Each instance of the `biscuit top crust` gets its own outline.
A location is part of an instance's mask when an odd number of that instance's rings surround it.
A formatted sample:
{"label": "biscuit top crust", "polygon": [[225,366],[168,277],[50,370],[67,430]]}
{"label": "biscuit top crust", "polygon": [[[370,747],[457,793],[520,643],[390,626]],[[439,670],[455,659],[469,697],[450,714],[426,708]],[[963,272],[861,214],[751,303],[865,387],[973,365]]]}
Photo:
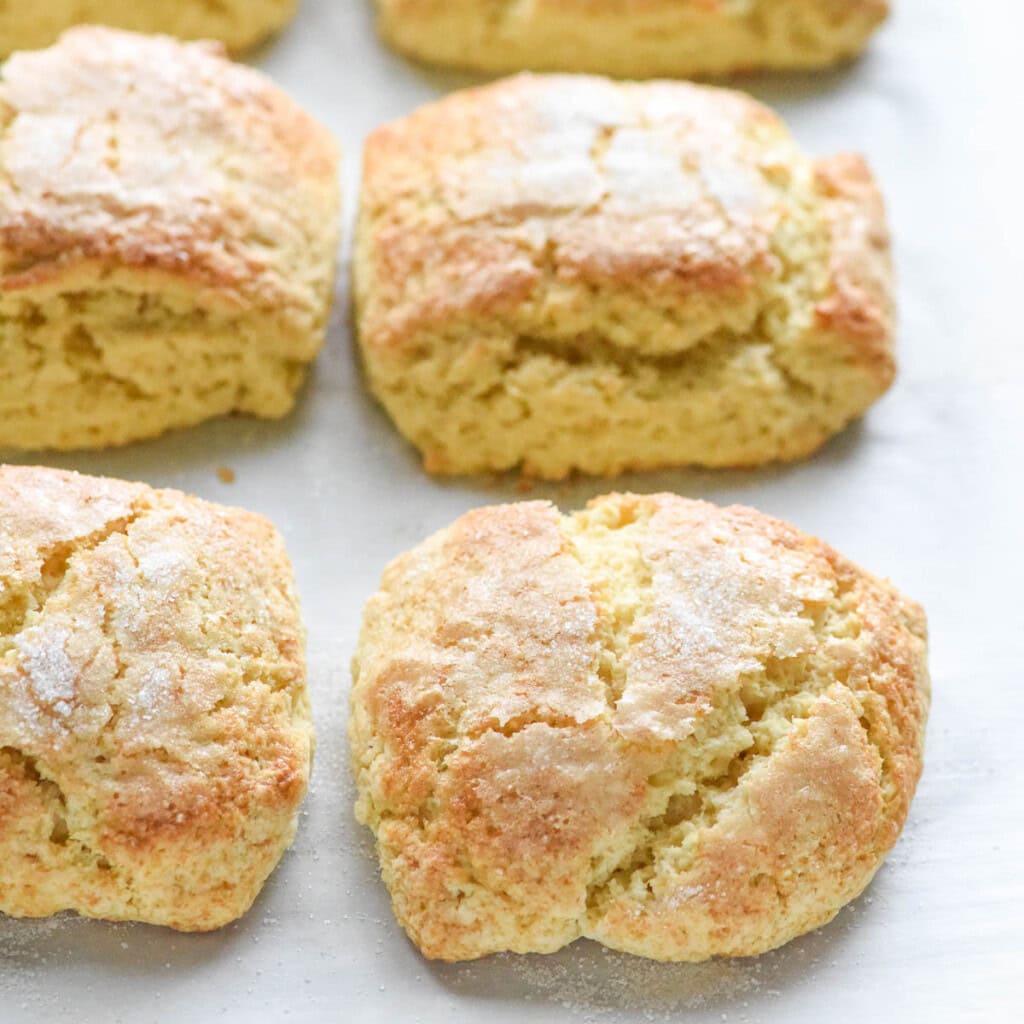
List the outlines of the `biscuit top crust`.
{"label": "biscuit top crust", "polygon": [[[367,143],[357,273],[363,341],[379,350],[414,350],[416,333],[442,329],[453,319],[514,323],[516,330],[578,340],[587,334],[644,356],[669,356],[722,335],[774,330],[791,337],[819,326],[833,328],[855,362],[866,348],[890,350],[892,325],[888,281],[888,242],[880,199],[862,162],[852,156],[820,167],[798,150],[780,119],[763,105],[740,93],[678,82],[618,83],[590,76],[524,75],[448,97],[374,133]],[[647,315],[645,331],[630,328],[637,306]],[[616,294],[633,305],[603,301]],[[864,265],[878,265],[878,274],[866,275]]]}
{"label": "biscuit top crust", "polygon": [[18,766],[59,795],[63,847],[69,864],[132,871],[150,851],[155,857],[197,843],[246,840],[257,845],[275,836],[259,834],[262,827],[284,832],[307,787],[312,742],[304,664],[304,635],[288,559],[273,525],[258,515],[207,503],[178,492],[47,469],[0,466],[0,755],[0,842],[27,809],[18,804]]}
{"label": "biscuit top crust", "polygon": [[929,693],[923,612],[888,584],[858,569],[820,541],[747,507],[722,508],[673,496],[610,495],[567,518],[546,502],[479,508],[391,564],[368,606],[355,665],[351,735],[360,795],[358,814],[374,827],[399,918],[427,955],[459,960],[503,949],[552,950],[582,934],[645,955],[674,960],[759,952],[823,922],[862,889],[901,829],[919,773]]}
{"label": "biscuit top crust", "polygon": [[301,312],[318,305],[324,270],[314,264],[332,260],[333,250],[321,252],[336,230],[338,153],[331,136],[262,74],[224,59],[219,43],[182,44],[172,39],[87,26],[69,31],[50,49],[15,54],[4,64],[0,84],[0,290],[40,287],[89,263],[101,272],[121,267],[179,277],[208,302],[241,306],[293,307]]}

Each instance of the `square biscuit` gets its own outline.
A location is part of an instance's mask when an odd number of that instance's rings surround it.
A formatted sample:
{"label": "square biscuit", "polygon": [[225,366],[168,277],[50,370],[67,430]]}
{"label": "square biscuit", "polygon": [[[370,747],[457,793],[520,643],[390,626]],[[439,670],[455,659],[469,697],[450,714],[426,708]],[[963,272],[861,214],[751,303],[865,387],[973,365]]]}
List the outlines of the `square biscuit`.
{"label": "square biscuit", "polygon": [[601,78],[527,75],[452,95],[372,134],[367,144],[354,270],[359,338],[371,388],[434,473],[469,473],[518,468],[531,475],[558,479],[574,471],[603,474],[676,465],[746,466],[807,455],[865,410],[888,386],[894,375],[890,250],[881,197],[863,160],[846,154],[817,161],[800,151],[775,113],[743,94],[683,83],[617,84]]}
{"label": "square biscuit", "polygon": [[622,77],[690,77],[759,69],[808,68],[830,65],[857,54],[888,14],[888,0],[519,0],[497,4],[492,0],[377,0],[380,33],[398,50],[426,62],[492,71],[544,70],[593,72]]}
{"label": "square biscuit", "polygon": [[0,6],[0,56],[19,50],[36,49],[51,45],[65,30],[79,24],[106,25],[139,32],[164,33],[186,39],[214,39],[222,42],[232,50],[246,49],[264,40],[283,26],[294,16],[297,0],[196,0],[174,0],[168,3],[157,0],[47,0],[41,3],[28,0],[13,0]]}
{"label": "square biscuit", "polygon": [[98,28],[68,31],[51,49],[14,55],[4,66],[0,102],[0,447],[69,449],[122,444],[233,411],[278,418],[291,409],[306,368],[322,344],[332,295],[339,228],[338,152],[329,134],[260,73],[225,60],[217,43],[189,43]]}
{"label": "square biscuit", "polygon": [[306,683],[304,632],[290,564],[279,534],[265,518],[170,491],[43,468],[2,466],[0,470],[0,864],[0,913],[37,918],[68,909],[95,918],[142,921],[188,931],[205,931],[225,924],[246,912],[294,835],[311,768],[313,733]]}

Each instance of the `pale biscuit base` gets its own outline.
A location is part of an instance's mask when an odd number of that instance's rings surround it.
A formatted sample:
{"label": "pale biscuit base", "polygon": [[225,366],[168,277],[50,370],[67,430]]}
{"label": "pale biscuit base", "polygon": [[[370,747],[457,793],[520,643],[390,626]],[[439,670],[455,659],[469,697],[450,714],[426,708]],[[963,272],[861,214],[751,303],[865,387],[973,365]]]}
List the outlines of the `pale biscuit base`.
{"label": "pale biscuit base", "polygon": [[5,64],[0,90],[0,447],[70,449],[122,444],[233,411],[277,418],[290,411],[307,366],[321,347],[331,302],[339,231],[338,152],[329,135],[261,74],[225,60],[215,44],[180,44],[170,39],[86,27],[68,33],[50,50],[15,55]]}
{"label": "pale biscuit base", "polygon": [[350,738],[359,795],[356,815],[375,832],[382,871],[399,921],[427,957],[461,961],[498,951],[551,952],[582,936],[643,957],[682,961],[758,954],[823,924],[864,889],[900,833],[919,776],[929,696],[924,614],[885,582],[858,569],[826,545],[752,509],[718,507],[669,495],[610,495],[565,518],[546,502],[479,508],[392,563],[368,605],[354,662]]}
{"label": "pale biscuit base", "polygon": [[495,4],[494,0],[377,0],[380,33],[400,51],[424,61],[489,71],[545,70],[594,72],[622,77],[689,77],[758,69],[813,68],[832,64],[858,54],[888,13],[888,0],[520,0]]}
{"label": "pale biscuit base", "polygon": [[12,0],[0,5],[0,56],[14,51],[36,49],[51,45],[65,30],[79,24],[95,24],[148,33],[164,33],[185,39],[216,39],[234,51],[247,49],[263,41],[290,21],[295,12],[296,0],[185,0]]}
{"label": "pale biscuit base", "polygon": [[263,517],[207,503],[174,491],[44,469],[0,467],[0,865],[0,913],[34,918],[69,909],[96,918],[142,921],[194,932],[217,928],[245,913],[292,839],[310,773],[313,733],[305,679],[304,634],[290,566],[279,535]]}
{"label": "pale biscuit base", "polygon": [[433,473],[468,473],[518,468],[531,475],[558,479],[576,470],[601,475],[670,465],[742,466],[805,456],[866,410],[894,379],[893,312],[889,243],[881,199],[864,161],[853,155],[814,160],[801,152],[775,114],[743,94],[683,83],[617,84],[597,77],[524,75],[446,98],[372,134],[367,145],[354,271],[359,338],[370,386]]}

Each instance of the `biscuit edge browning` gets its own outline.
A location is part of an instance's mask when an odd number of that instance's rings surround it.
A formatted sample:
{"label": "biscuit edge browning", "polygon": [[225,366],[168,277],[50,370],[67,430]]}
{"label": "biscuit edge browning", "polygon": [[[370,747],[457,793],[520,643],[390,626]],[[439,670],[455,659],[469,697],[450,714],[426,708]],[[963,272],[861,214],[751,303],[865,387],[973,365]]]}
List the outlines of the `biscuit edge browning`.
{"label": "biscuit edge browning", "polygon": [[476,509],[393,562],[367,606],[353,669],[349,737],[358,791],[357,818],[372,829],[397,918],[425,957],[455,961],[501,952],[551,952],[583,936],[649,959],[684,961],[759,954],[824,924],[867,886],[901,831],[920,772],[930,692],[924,612],[886,582],[862,571],[819,540],[746,507],[722,508],[669,495],[609,495],[564,518],[546,501]]}
{"label": "biscuit edge browning", "polygon": [[2,466],[0,470],[0,766],[0,912],[17,917],[45,917],[67,909],[97,919],[139,921],[191,932],[217,929],[245,914],[293,839],[310,775],[314,738],[306,681],[305,636],[290,563],[275,527],[261,516],[168,490],[42,468]]}
{"label": "biscuit edge browning", "polygon": [[418,448],[430,473],[466,474],[517,469],[526,475],[559,480],[576,471],[599,476],[678,465],[737,467],[804,458],[860,416],[888,389],[895,375],[891,250],[882,197],[862,157],[850,154],[812,160],[799,149],[775,113],[741,93],[682,82],[618,83],[586,76],[523,75],[448,96],[374,132],[367,141],[353,267],[356,327],[368,383],[403,435]]}
{"label": "biscuit edge browning", "polygon": [[0,445],[28,450],[89,448],[130,443],[236,411],[276,419],[292,409],[307,367],[322,347],[332,303],[340,223],[337,146],[328,132],[260,72],[224,59],[222,46],[85,26],[68,31],[49,49],[14,54],[5,64],[0,99],[0,318],[10,370],[8,385],[0,391]]}

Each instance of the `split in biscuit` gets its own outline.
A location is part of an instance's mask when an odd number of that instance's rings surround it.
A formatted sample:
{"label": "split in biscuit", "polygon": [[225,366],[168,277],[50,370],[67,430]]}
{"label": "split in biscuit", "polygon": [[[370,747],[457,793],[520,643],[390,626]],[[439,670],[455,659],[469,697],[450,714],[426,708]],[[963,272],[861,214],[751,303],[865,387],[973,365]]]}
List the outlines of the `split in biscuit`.
{"label": "split in biscuit", "polygon": [[499,951],[552,952],[582,936],[637,955],[677,962],[759,954],[823,924],[865,888],[901,831],[920,772],[929,695],[925,618],[920,608],[819,541],[750,508],[723,508],[670,495],[609,495],[568,517],[542,501],[476,509],[392,563],[367,606],[354,666],[350,742],[358,788],[357,816],[374,830],[382,870],[399,921],[427,957],[461,961]]}

